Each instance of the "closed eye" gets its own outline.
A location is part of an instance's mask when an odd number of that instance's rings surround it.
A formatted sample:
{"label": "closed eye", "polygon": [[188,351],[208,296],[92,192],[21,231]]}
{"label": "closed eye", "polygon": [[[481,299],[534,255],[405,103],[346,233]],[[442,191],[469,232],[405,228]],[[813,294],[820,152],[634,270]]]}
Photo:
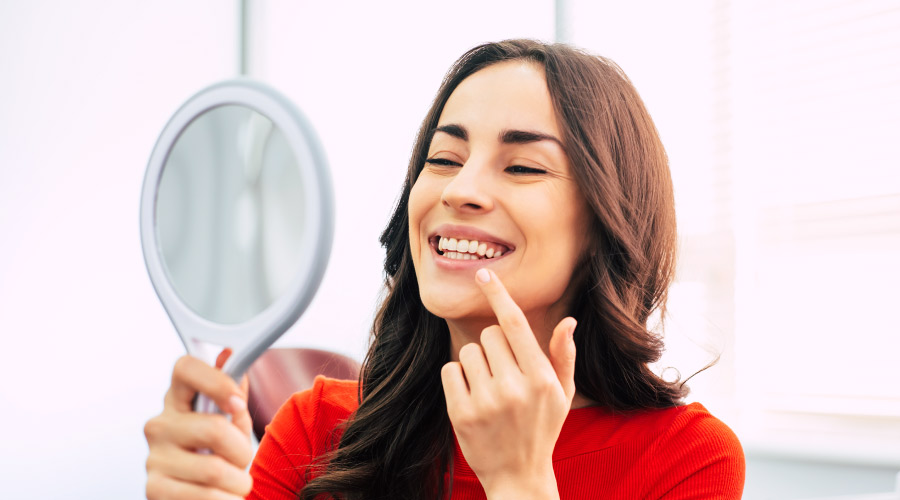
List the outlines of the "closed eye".
{"label": "closed eye", "polygon": [[546,170],[518,165],[512,165],[514,166],[507,167],[506,171],[513,174],[523,175],[524,174],[544,174],[548,172]]}
{"label": "closed eye", "polygon": [[434,158],[430,159],[426,159],[425,163],[433,165],[442,166],[463,166],[459,163],[445,158]]}

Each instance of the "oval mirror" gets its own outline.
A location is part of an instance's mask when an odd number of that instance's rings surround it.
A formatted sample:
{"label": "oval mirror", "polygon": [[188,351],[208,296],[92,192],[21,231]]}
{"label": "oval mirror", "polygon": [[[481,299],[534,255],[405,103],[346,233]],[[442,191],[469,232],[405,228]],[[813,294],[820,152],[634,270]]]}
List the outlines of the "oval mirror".
{"label": "oval mirror", "polygon": [[[201,90],[178,109],[162,131],[150,157],[142,191],[140,220],[143,251],[150,279],[189,354],[210,361],[224,346],[233,350],[222,370],[238,380],[254,360],[295,322],[311,301],[323,276],[331,249],[333,230],[333,197],[328,167],[311,125],[289,100],[271,88],[249,79],[226,81]],[[215,411],[207,399],[198,397],[198,411]]]}

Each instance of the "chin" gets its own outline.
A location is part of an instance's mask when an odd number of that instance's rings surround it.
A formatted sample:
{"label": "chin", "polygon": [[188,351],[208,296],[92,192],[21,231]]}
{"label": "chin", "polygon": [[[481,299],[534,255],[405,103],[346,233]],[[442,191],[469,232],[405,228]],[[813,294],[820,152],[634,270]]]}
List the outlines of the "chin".
{"label": "chin", "polygon": [[492,315],[489,305],[483,296],[471,296],[467,294],[464,296],[450,297],[439,293],[421,293],[420,298],[425,308],[430,312],[436,316],[446,320],[455,320],[472,317],[481,317]]}

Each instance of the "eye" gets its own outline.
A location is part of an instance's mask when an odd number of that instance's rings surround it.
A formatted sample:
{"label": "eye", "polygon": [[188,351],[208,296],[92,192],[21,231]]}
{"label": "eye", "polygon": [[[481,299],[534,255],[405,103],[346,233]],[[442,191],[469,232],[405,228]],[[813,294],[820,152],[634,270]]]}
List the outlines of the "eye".
{"label": "eye", "polygon": [[444,158],[432,158],[426,160],[424,163],[439,166],[458,166],[456,167],[462,166],[460,163]]}
{"label": "eye", "polygon": [[506,171],[513,174],[523,175],[532,174],[543,174],[547,173],[546,170],[518,165],[512,165],[514,166],[507,167]]}

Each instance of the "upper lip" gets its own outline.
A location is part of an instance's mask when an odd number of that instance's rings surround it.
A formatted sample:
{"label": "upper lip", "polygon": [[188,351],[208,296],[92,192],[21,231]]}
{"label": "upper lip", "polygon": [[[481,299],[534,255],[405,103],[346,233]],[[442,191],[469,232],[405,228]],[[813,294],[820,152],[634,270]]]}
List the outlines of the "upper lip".
{"label": "upper lip", "polygon": [[428,240],[432,241],[438,236],[450,238],[461,239],[476,240],[480,242],[490,242],[499,244],[504,246],[511,250],[515,248],[513,244],[478,228],[467,226],[448,224],[442,224],[434,229],[429,235]]}

